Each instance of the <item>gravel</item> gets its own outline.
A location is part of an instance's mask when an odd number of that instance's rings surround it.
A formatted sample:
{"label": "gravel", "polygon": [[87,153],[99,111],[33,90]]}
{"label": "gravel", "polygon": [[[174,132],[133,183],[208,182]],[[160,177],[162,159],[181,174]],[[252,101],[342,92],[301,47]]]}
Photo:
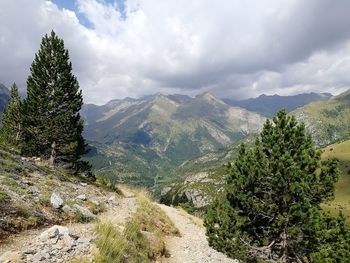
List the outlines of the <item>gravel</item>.
{"label": "gravel", "polygon": [[176,263],[180,262],[193,263],[208,263],[227,262],[238,263],[238,260],[228,258],[227,256],[215,250],[209,246],[205,233],[205,229],[196,225],[188,218],[180,214],[180,212],[175,208],[160,204],[160,208],[164,211],[173,222],[181,234],[181,237],[172,236],[166,238],[166,247],[170,255],[169,258],[162,259],[161,263]]}

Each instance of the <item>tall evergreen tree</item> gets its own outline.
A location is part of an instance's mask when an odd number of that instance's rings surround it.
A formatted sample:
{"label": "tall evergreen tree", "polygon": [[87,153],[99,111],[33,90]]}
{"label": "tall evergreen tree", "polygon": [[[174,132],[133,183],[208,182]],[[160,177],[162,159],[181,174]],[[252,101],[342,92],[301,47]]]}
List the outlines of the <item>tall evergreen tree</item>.
{"label": "tall evergreen tree", "polygon": [[22,126],[21,107],[21,100],[16,83],[12,84],[10,92],[10,97],[4,113],[2,118],[2,122],[3,126],[2,129],[2,133],[8,143],[12,144],[17,146],[19,144],[21,137]]}
{"label": "tall evergreen tree", "polygon": [[35,55],[35,59],[31,67],[31,73],[27,80],[27,98],[24,103],[24,111],[26,115],[24,119],[24,143],[23,152],[28,155],[36,155],[49,160],[51,164],[60,163],[67,163],[76,167],[80,157],[85,151],[85,143],[82,135],[83,129],[83,122],[80,117],[79,112],[83,103],[82,94],[77,80],[73,73],[68,51],[64,46],[64,41],[57,36],[53,30],[50,35],[45,35],[42,40],[39,52]]}
{"label": "tall evergreen tree", "polygon": [[338,164],[336,160],[321,161],[321,152],[315,148],[310,135],[306,133],[304,125],[297,123],[294,117],[287,116],[282,109],[272,121],[267,120],[260,136],[256,140],[254,149],[248,150],[242,144],[237,158],[228,169],[227,187],[225,197],[221,200],[217,200],[208,211],[205,218],[208,238],[210,245],[232,257],[237,258],[245,262],[346,262],[350,257],[350,234],[345,225],[343,216],[334,219],[320,209],[320,203],[333,197],[334,193],[334,184],[338,178]]}

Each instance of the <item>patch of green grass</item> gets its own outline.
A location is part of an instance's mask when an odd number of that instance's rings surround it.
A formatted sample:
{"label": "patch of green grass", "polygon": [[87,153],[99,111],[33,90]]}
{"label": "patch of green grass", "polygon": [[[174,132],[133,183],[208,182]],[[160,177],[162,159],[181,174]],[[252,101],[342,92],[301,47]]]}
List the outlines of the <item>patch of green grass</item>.
{"label": "patch of green grass", "polygon": [[106,211],[107,211],[107,207],[105,203],[101,203],[103,202],[97,204],[92,202],[89,202],[87,206],[88,206],[88,208],[92,213],[97,214],[102,213]]}
{"label": "patch of green grass", "polygon": [[90,222],[94,220],[94,218],[90,217],[85,215],[79,211],[75,211],[74,214],[75,221],[81,223],[86,223]]}
{"label": "patch of green grass", "polygon": [[27,206],[22,204],[19,204],[15,206],[16,212],[17,215],[25,218],[28,218],[32,215],[31,214],[28,207]]}
{"label": "patch of green grass", "polygon": [[130,263],[135,262],[150,262],[148,255],[149,247],[149,243],[146,238],[142,235],[140,231],[140,227],[131,220],[126,226],[123,232],[117,230],[113,224],[109,223],[100,223],[96,225],[95,232],[97,236],[96,244],[98,248],[98,253],[95,257],[95,263],[110,263],[119,262],[123,263],[126,262]]}
{"label": "patch of green grass", "polygon": [[115,183],[112,182],[109,178],[101,176],[96,176],[96,180],[95,182],[99,185],[103,186],[119,194],[123,194],[122,193]]}
{"label": "patch of green grass", "polygon": [[342,210],[347,219],[347,223],[350,227],[350,174],[348,173],[350,166],[350,140],[336,144],[332,145],[325,148],[322,157],[324,159],[335,158],[339,159],[340,165],[340,177],[338,181],[335,186],[335,197],[333,201],[328,202],[322,206],[325,210],[329,211],[332,215],[337,215],[341,209]]}
{"label": "patch of green grass", "polygon": [[5,177],[1,179],[1,184],[6,185],[10,187],[15,187],[15,189],[18,185],[18,183],[13,178]]}
{"label": "patch of green grass", "polygon": [[0,190],[0,204],[6,203],[10,198],[6,192],[2,190]]}

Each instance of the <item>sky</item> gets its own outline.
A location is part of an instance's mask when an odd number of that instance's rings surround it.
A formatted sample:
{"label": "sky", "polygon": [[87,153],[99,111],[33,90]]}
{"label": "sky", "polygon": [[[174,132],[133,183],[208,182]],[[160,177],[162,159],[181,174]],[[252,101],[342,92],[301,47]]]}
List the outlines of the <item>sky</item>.
{"label": "sky", "polygon": [[8,86],[14,81],[25,91],[30,66],[39,48],[42,36],[53,29],[65,42],[65,46],[69,50],[74,72],[77,77],[84,96],[84,101],[88,103],[103,104],[112,99],[120,99],[126,97],[137,97],[157,93],[171,94],[176,93],[187,94],[191,96],[208,91],[219,97],[242,99],[266,94],[290,95],[307,92],[329,92],[336,94],[350,88],[350,0],[266,0],[262,1],[250,0],[116,0],[15,0],[0,0],[0,82]]}

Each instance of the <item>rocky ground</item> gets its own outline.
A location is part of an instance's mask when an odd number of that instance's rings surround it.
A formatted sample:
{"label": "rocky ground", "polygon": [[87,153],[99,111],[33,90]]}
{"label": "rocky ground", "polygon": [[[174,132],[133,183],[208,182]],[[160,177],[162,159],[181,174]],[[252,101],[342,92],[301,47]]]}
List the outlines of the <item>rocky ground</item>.
{"label": "rocky ground", "polygon": [[124,224],[128,219],[131,213],[135,212],[136,208],[135,196],[130,192],[124,189],[124,198],[106,198],[105,202],[107,207],[106,212],[96,215],[94,222],[68,224],[64,226],[62,225],[56,225],[39,230],[27,231],[17,235],[0,244],[0,263],[29,262],[93,262],[94,254],[96,247],[94,243],[95,238],[94,229],[96,220],[104,222],[105,221],[112,222],[116,224]]}

